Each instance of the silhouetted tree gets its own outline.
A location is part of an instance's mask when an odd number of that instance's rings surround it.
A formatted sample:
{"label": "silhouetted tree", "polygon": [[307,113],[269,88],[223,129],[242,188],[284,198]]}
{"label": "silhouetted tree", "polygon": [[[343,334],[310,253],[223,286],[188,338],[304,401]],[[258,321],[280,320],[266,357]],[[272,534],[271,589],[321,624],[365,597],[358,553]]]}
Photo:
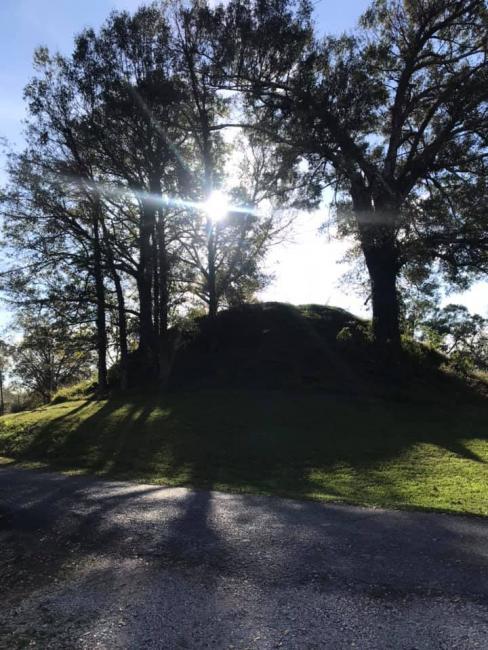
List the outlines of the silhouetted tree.
{"label": "silhouetted tree", "polygon": [[405,0],[376,0],[362,18],[360,30],[353,35],[314,40],[310,19],[310,5],[283,0],[250,3],[237,0],[229,4],[219,37],[231,53],[221,58],[227,65],[229,86],[242,90],[254,112],[254,126],[321,171],[324,184],[332,183],[349,198],[352,210],[349,230],[358,238],[370,277],[375,340],[398,347],[400,339],[397,278],[410,250],[402,245],[414,227],[430,253],[442,238],[451,249],[451,222],[443,206],[432,221],[424,210],[421,229],[412,220],[413,208],[432,187],[449,194],[453,179],[470,188],[485,174],[487,130],[486,105],[488,84],[487,47],[487,12],[484,0],[426,0],[418,3]]}

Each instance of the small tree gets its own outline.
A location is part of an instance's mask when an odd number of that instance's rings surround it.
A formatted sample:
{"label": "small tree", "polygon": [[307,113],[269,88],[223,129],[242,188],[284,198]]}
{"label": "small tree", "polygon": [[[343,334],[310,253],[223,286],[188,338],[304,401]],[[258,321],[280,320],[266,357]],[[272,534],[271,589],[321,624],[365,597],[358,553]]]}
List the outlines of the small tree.
{"label": "small tree", "polygon": [[488,319],[484,318],[478,314],[471,314],[465,306],[457,304],[450,304],[441,309],[438,309],[434,315],[423,322],[421,326],[423,338],[431,339],[433,334],[439,342],[439,348],[450,357],[458,369],[466,371],[476,368],[483,371],[488,371]]}
{"label": "small tree", "polygon": [[37,394],[45,403],[49,402],[55,392],[63,386],[75,383],[80,380],[88,378],[93,370],[93,358],[91,350],[91,344],[82,329],[74,332],[61,320],[49,318],[46,314],[32,314],[25,311],[20,320],[23,332],[22,340],[16,347],[14,354],[14,362],[13,373],[25,388]]}

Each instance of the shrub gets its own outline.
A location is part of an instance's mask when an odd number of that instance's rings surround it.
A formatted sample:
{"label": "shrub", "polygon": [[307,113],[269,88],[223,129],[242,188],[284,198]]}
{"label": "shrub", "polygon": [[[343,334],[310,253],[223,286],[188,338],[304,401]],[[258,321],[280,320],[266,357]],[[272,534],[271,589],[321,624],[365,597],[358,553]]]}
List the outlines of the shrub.
{"label": "shrub", "polygon": [[371,343],[371,333],[370,328],[367,323],[353,323],[340,329],[336,336],[336,339],[339,345],[345,348],[358,351]]}
{"label": "shrub", "polygon": [[460,350],[456,350],[451,354],[450,358],[450,362],[454,369],[458,372],[463,375],[467,375],[472,374],[476,370],[476,366],[472,356],[469,352]]}
{"label": "shrub", "polygon": [[336,338],[338,343],[346,345],[352,343],[353,338],[353,334],[351,328],[347,326],[341,329],[338,333]]}
{"label": "shrub", "polygon": [[42,405],[42,401],[39,397],[34,394],[25,394],[20,397],[10,402],[8,409],[7,409],[9,413],[17,413],[25,411],[32,410]]}

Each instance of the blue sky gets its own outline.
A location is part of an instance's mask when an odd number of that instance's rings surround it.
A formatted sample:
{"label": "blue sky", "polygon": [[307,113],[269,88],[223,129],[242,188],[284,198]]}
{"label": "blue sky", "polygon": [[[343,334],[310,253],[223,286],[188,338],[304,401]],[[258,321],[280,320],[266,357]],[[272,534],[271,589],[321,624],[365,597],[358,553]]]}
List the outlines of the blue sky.
{"label": "blue sky", "polygon": [[[39,44],[66,53],[70,52],[74,34],[88,26],[98,27],[112,9],[134,9],[142,3],[137,0],[0,0],[0,137],[5,137],[13,145],[22,146],[23,89],[32,75],[32,53]],[[316,213],[302,218],[297,226],[293,243],[285,244],[275,250],[269,264],[277,279],[263,294],[263,298],[293,302],[314,302],[334,304],[358,313],[367,314],[361,299],[349,292],[339,278],[345,269],[338,263],[345,251],[345,245],[317,235],[317,229],[324,220],[325,214]],[[359,16],[368,4],[368,0],[320,0],[314,4],[317,24],[321,32],[339,32],[353,28]],[[487,308],[488,284],[482,283],[463,296],[453,296],[449,299],[464,302],[471,310],[486,314]],[[0,156],[0,184],[5,178],[3,168],[4,162]],[[0,305],[0,321],[6,321],[6,315]]]}
{"label": "blue sky", "polygon": [[86,0],[82,3],[75,0],[1,0],[0,5],[0,111],[0,135],[9,139],[13,144],[21,142],[21,120],[23,116],[23,105],[22,96],[24,87],[32,75],[32,57],[34,49],[41,45],[46,45],[53,50],[59,50],[65,53],[69,52],[73,41],[73,35],[84,27],[99,25],[111,10],[117,8],[134,9],[139,3],[134,0]]}
{"label": "blue sky", "polygon": [[[70,52],[74,35],[85,27],[100,25],[112,9],[133,10],[142,3],[138,0],[0,0],[0,88],[0,137],[6,137],[13,145],[22,143],[21,122],[24,113],[22,97],[24,87],[32,75],[32,57],[34,49],[41,45],[46,45],[52,50],[58,50],[64,53]],[[363,9],[368,5],[366,0],[320,0],[314,5],[318,24],[323,31],[341,31],[352,27]]]}

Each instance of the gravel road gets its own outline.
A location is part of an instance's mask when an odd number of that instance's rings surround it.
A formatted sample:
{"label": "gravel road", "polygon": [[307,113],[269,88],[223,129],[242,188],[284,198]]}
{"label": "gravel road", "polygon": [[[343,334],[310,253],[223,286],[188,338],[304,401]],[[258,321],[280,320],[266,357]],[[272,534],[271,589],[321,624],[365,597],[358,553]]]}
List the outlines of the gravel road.
{"label": "gravel road", "polygon": [[0,648],[133,649],[223,648],[370,649],[488,648],[488,520],[417,512],[404,512],[305,502],[284,499],[156,487],[4,468],[0,470]]}

